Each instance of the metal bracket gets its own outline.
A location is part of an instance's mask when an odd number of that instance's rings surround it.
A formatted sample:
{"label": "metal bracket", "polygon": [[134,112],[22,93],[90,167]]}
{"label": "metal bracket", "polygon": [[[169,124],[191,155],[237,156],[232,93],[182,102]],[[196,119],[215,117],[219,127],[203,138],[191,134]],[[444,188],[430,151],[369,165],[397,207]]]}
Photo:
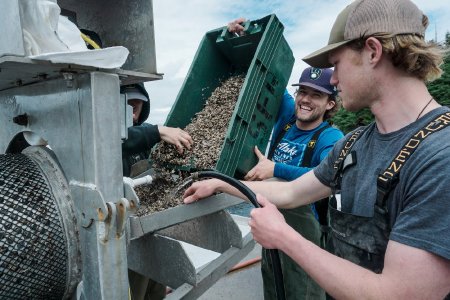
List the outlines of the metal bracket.
{"label": "metal bracket", "polygon": [[74,199],[82,199],[82,203],[75,203],[79,214],[79,219],[81,226],[86,228],[90,226],[93,220],[104,221],[109,216],[108,209],[106,205],[103,197],[101,193],[94,184],[83,183],[72,180],[69,184]]}
{"label": "metal bracket", "polygon": [[120,238],[125,233],[125,229],[127,225],[127,221],[129,216],[130,208],[130,203],[127,199],[123,198],[122,198],[114,205],[116,205],[117,211],[117,223],[116,238]]}
{"label": "metal bracket", "polygon": [[105,243],[112,237],[112,233],[111,228],[114,228],[116,223],[116,218],[117,212],[116,207],[113,203],[110,202],[106,203],[108,209],[108,213],[107,217],[104,221],[100,221],[98,224],[98,240],[99,240]]}
{"label": "metal bracket", "polygon": [[106,203],[108,210],[108,214],[104,221],[100,221],[98,225],[98,237],[100,241],[105,242],[109,241],[111,239],[119,239],[124,235],[128,217],[129,215],[129,203],[127,199],[122,198],[116,203],[110,202]]}
{"label": "metal bracket", "polygon": [[135,183],[134,185],[133,179],[132,179],[128,177],[124,177],[123,179],[124,187],[124,196],[129,202],[130,207],[130,211],[131,213],[135,213],[139,207],[140,206],[140,202],[138,197],[134,189]]}

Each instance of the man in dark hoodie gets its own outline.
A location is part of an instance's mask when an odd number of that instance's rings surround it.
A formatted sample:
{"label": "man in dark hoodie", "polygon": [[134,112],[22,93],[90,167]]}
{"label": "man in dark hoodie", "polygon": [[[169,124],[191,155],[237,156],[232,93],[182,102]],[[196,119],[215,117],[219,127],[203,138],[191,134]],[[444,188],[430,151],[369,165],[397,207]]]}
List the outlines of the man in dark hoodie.
{"label": "man in dark hoodie", "polygon": [[147,92],[142,83],[122,86],[120,90],[122,94],[126,94],[129,105],[133,107],[133,126],[128,129],[128,139],[122,145],[123,176],[133,177],[146,170],[142,166],[142,162],[147,162],[151,149],[154,145],[162,140],[170,144],[175,145],[179,153],[183,152],[184,148],[190,149],[193,141],[189,134],[180,128],[176,128],[149,124],[143,122],[148,118],[150,110],[150,100]]}
{"label": "man in dark hoodie", "polygon": [[[176,128],[150,124],[145,122],[149,115],[150,109],[150,100],[147,91],[142,83],[121,86],[120,92],[127,96],[128,105],[133,106],[133,126],[128,128],[128,138],[122,145],[123,176],[134,177],[148,169],[148,158],[152,147],[162,140],[177,147],[178,152],[182,153],[185,148],[190,149],[193,141],[188,133],[179,128]],[[166,294],[166,287],[136,272],[129,270],[129,274],[130,290],[133,300],[150,300],[163,299]]]}

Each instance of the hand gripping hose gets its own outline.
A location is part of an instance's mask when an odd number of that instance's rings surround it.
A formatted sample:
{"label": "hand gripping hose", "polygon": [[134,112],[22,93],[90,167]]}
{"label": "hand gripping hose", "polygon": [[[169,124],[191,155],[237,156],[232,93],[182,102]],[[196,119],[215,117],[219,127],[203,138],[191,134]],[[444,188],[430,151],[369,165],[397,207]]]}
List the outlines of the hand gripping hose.
{"label": "hand gripping hose", "polygon": [[[238,180],[218,172],[214,171],[200,171],[192,174],[192,179],[201,178],[208,178],[206,177],[215,178],[221,180],[231,185],[237,189],[248,198],[249,201],[257,208],[261,207],[257,201],[255,193],[252,191],[245,185]],[[283,277],[279,255],[278,249],[268,249],[269,254],[272,262],[273,270],[275,281],[275,285],[277,297],[278,300],[285,300],[285,292],[284,288]]]}

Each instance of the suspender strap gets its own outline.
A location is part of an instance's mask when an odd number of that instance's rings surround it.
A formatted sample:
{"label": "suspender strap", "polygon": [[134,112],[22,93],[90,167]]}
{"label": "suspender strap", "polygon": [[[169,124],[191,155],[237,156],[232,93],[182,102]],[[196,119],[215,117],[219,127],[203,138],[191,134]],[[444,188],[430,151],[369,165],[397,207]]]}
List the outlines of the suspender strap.
{"label": "suspender strap", "polygon": [[395,187],[399,180],[399,174],[402,168],[408,160],[409,158],[415,151],[423,140],[430,135],[443,129],[450,125],[450,111],[445,113],[441,114],[417,132],[407,141],[384,171],[378,175],[377,182],[377,203],[379,207],[384,207],[389,192]]}
{"label": "suspender strap", "polygon": [[268,159],[271,160],[277,146],[290,128],[295,124],[296,120],[296,118],[291,118],[289,122],[285,125],[281,132],[279,133],[268,154]]}
{"label": "suspender strap", "polygon": [[[340,152],[338,157],[334,163],[333,167],[335,171],[334,176],[332,183],[332,190],[335,195],[336,190],[340,189],[341,177],[343,169],[348,165],[352,165],[356,163],[356,156],[354,152],[350,152],[356,142],[362,135],[362,134],[368,127],[368,125],[357,130],[348,138]],[[350,157],[348,155],[351,153]]]}
{"label": "suspender strap", "polygon": [[367,128],[367,126],[366,126],[355,131],[347,140],[340,152],[338,157],[334,163],[334,164],[333,168],[336,170],[340,168],[347,155],[348,155],[355,143],[359,138],[360,137],[362,132],[364,132]]}
{"label": "suspender strap", "polygon": [[327,121],[327,124],[321,128],[316,131],[313,136],[308,143],[307,147],[306,147],[301,166],[304,167],[311,167],[312,157],[313,155],[313,151],[316,145],[320,135],[324,130],[330,127],[330,125]]}
{"label": "suspender strap", "polygon": [[[329,229],[328,226],[327,212],[328,210],[328,198],[323,198],[313,204],[316,213],[319,221],[320,227],[322,233],[321,240],[321,245],[324,246],[327,239],[327,234]],[[327,121],[327,124],[315,131],[312,137],[308,143],[306,148],[304,151],[303,157],[301,165],[303,167],[312,167],[312,157],[318,140],[322,132],[326,129],[330,127],[330,125]]]}

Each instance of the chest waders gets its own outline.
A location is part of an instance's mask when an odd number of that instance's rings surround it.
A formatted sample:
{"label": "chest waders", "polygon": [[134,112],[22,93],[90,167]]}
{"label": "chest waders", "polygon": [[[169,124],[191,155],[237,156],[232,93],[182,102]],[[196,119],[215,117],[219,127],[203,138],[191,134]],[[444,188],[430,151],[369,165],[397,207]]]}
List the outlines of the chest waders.
{"label": "chest waders", "polygon": [[[321,245],[323,249],[325,247],[325,243],[327,239],[327,234],[329,230],[328,225],[328,219],[327,214],[328,202],[329,198],[328,197],[315,202],[313,205],[318,217],[318,222],[320,223],[321,237]],[[312,158],[314,153],[315,147],[319,139],[322,132],[331,127],[330,123],[326,122],[328,123],[316,131],[315,131],[313,135],[309,141],[304,152],[302,161],[300,167],[312,168]],[[268,159],[272,160],[275,151],[278,145],[289,130],[296,122],[296,118],[291,118],[289,122],[284,126],[282,130],[278,135],[269,151],[268,155]],[[287,212],[296,210],[290,209]],[[292,216],[295,218],[295,215]]]}
{"label": "chest waders", "polygon": [[[304,299],[313,300],[325,300],[325,292],[295,261],[285,254],[281,252],[279,255],[280,259],[286,298],[288,300],[300,300]],[[323,210],[315,208],[319,216],[319,223],[316,218],[310,205],[287,210],[280,209],[287,223],[304,237],[317,245],[323,246],[324,236],[326,229],[322,229],[321,223],[328,225],[327,218],[327,204],[322,206]],[[269,250],[263,248],[262,252],[261,273],[263,281],[264,291],[264,300],[270,300],[277,299],[274,270]],[[303,152],[303,158],[300,167],[312,167],[312,159],[318,142],[322,132],[331,126],[328,122],[313,132]],[[295,126],[296,118],[294,117],[284,126],[279,134],[274,137],[274,141],[268,155],[268,159],[272,159],[275,150],[290,129]]]}
{"label": "chest waders", "polygon": [[365,130],[365,128],[354,132],[347,141],[334,164],[335,174],[332,184],[332,197],[329,204],[331,233],[328,250],[336,255],[377,273],[381,273],[384,266],[384,258],[391,231],[387,201],[389,193],[393,190],[399,181],[401,169],[423,140],[431,134],[440,130],[450,125],[450,111],[440,115],[414,134],[399,151],[395,157],[384,171],[379,174],[377,180],[377,192],[373,216],[369,217],[358,216],[343,212],[337,209],[342,179],[347,168],[357,163],[356,158],[356,152],[351,150],[353,146]]}

